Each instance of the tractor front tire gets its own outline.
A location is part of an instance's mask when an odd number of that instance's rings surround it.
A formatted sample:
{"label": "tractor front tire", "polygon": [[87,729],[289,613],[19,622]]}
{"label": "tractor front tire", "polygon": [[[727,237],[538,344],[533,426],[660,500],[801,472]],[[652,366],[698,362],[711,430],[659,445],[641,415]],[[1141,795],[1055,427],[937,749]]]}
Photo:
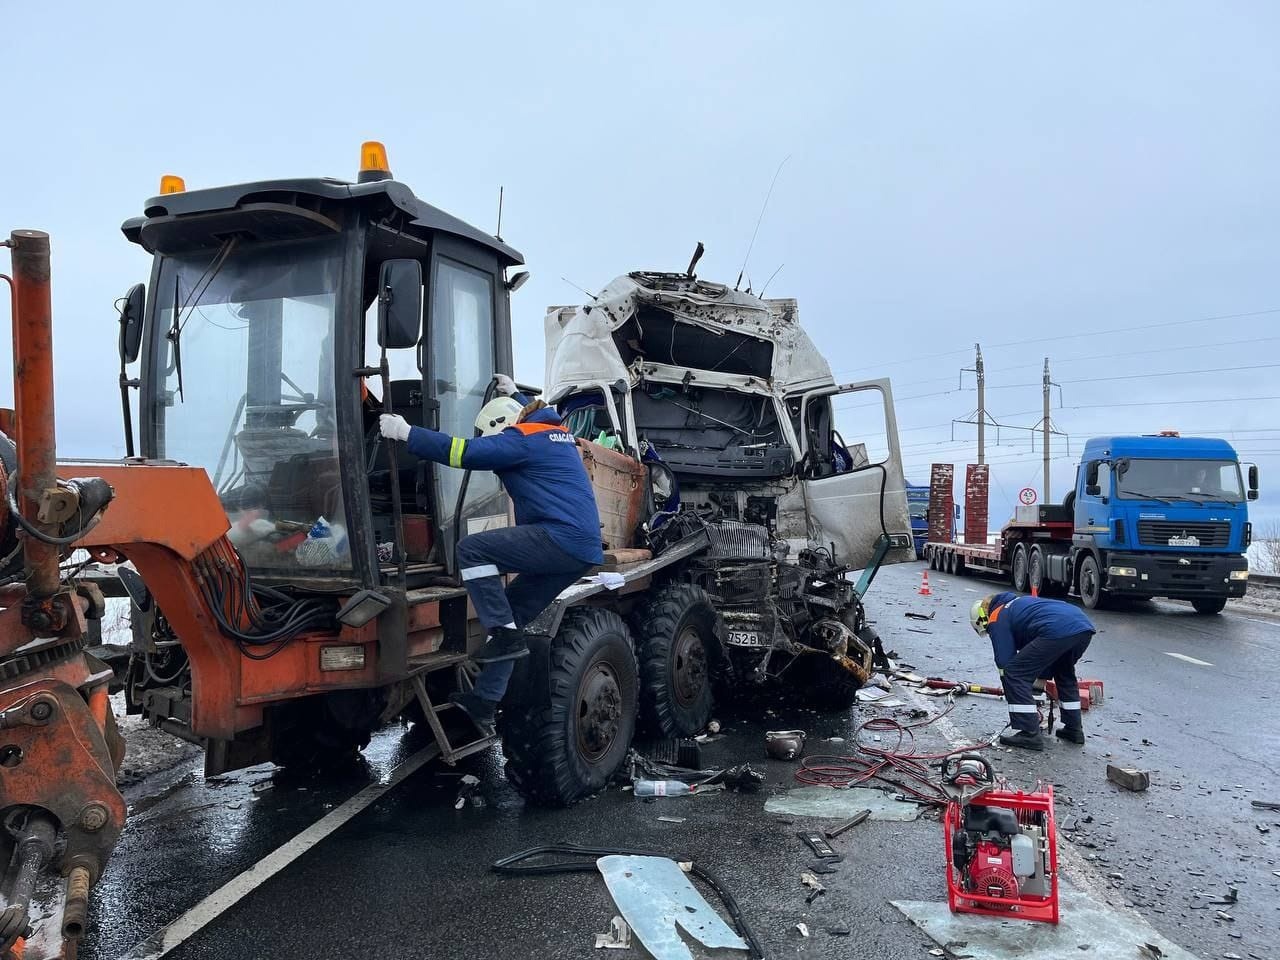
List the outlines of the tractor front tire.
{"label": "tractor front tire", "polygon": [[535,704],[504,713],[501,721],[508,780],[530,801],[545,806],[566,806],[604,788],[622,766],[634,736],[638,711],[639,679],[632,639],[625,622],[616,612],[601,608],[575,608],[566,614],[549,652],[548,693]]}

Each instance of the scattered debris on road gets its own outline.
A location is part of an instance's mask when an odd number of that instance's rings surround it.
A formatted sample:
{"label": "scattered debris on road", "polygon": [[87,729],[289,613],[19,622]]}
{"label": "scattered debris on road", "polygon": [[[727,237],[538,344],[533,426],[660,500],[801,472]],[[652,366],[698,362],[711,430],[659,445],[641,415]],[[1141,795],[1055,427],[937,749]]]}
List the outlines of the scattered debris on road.
{"label": "scattered debris on road", "polygon": [[802,754],[806,737],[805,730],[787,730],[785,731],[766,731],[766,753],[770,758],[786,761],[794,760]]}
{"label": "scattered debris on road", "polygon": [[1141,792],[1147,790],[1150,785],[1150,776],[1148,772],[1132,768],[1120,767],[1113,764],[1107,764],[1106,775],[1108,780],[1123,788],[1132,792]]}
{"label": "scattered debris on road", "polygon": [[595,949],[629,949],[631,945],[631,931],[629,926],[621,916],[615,916],[610,923],[610,930],[605,933],[596,934]]}
{"label": "scattered debris on road", "polygon": [[858,825],[867,820],[871,815],[871,809],[863,809],[853,816],[840,824],[825,831],[825,833],[828,839],[834,839],[853,827]]}

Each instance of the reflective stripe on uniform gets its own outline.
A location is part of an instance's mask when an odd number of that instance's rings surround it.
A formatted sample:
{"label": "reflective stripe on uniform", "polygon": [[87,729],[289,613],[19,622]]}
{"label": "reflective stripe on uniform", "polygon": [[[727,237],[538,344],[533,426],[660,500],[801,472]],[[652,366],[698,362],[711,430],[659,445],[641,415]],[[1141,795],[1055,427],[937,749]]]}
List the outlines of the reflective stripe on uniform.
{"label": "reflective stripe on uniform", "polygon": [[1008,705],[1008,710],[1011,714],[1018,713],[1037,713],[1037,706],[1034,704],[1011,704]]}
{"label": "reflective stripe on uniform", "polygon": [[463,456],[465,449],[466,441],[462,438],[454,437],[451,441],[449,456],[449,466],[456,468],[461,468]]}
{"label": "reflective stripe on uniform", "polygon": [[499,576],[500,572],[497,566],[492,564],[487,564],[472,567],[464,568],[460,571],[462,581],[469,581],[482,578]]}
{"label": "reflective stripe on uniform", "polygon": [[1068,702],[1064,701],[1060,703],[1060,708],[1065,711],[1081,711],[1081,701]]}

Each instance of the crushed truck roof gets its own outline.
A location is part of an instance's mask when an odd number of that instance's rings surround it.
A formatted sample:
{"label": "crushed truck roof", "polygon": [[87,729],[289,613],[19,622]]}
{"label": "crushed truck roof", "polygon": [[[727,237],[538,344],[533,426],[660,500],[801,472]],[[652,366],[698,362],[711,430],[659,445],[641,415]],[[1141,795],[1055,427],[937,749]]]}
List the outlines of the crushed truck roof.
{"label": "crushed truck roof", "polygon": [[554,402],[586,383],[637,382],[642,379],[691,382],[754,393],[798,392],[834,382],[828,364],[799,324],[798,307],[794,299],[767,299],[684,274],[637,271],[616,278],[587,305],[549,307],[545,319],[547,351],[545,380],[549,400]]}

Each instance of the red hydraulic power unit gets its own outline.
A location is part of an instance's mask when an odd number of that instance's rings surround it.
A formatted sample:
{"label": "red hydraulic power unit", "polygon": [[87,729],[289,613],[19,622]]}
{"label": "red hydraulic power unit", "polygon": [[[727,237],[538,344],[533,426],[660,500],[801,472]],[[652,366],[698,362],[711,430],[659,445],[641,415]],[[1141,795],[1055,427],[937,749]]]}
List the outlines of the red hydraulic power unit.
{"label": "red hydraulic power unit", "polygon": [[1054,923],[1059,921],[1058,867],[1052,785],[1041,784],[1031,793],[989,787],[948,803],[944,818],[947,858],[948,903],[951,911]]}

